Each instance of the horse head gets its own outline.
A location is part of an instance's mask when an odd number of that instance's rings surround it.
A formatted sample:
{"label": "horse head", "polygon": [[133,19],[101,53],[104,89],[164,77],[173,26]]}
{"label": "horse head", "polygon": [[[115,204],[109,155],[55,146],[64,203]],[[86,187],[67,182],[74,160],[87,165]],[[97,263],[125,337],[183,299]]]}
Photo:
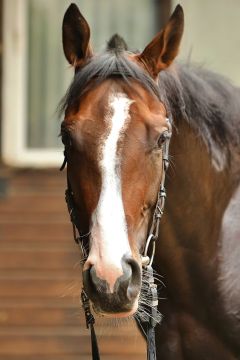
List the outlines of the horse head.
{"label": "horse head", "polygon": [[161,99],[157,82],[159,73],[170,66],[177,55],[183,31],[183,12],[181,7],[177,6],[170,19],[162,31],[158,33],[142,52],[137,54],[126,51],[126,44],[121,42],[119,38],[115,47],[113,38],[104,54],[95,55],[90,44],[90,27],[76,5],[72,4],[66,11],[63,22],[63,47],[66,58],[75,70],[75,76],[64,100],[65,117],[62,126],[62,139],[65,146],[65,154],[67,162],[67,175],[77,215],[77,227],[88,248],[83,268],[83,277],[84,287],[97,312],[110,316],[129,316],[137,311],[142,284],[142,254],[153,216],[163,175],[163,146],[169,135],[171,127],[166,106]]}

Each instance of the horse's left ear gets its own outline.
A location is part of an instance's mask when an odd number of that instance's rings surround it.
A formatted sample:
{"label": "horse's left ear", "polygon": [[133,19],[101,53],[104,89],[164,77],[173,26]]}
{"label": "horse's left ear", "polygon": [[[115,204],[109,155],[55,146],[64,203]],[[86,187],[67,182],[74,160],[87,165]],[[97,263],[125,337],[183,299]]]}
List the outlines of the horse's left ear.
{"label": "horse's left ear", "polygon": [[80,12],[76,4],[71,4],[66,11],[63,19],[62,30],[62,34],[63,48],[66,58],[70,64],[74,66],[75,68],[81,66],[88,58],[92,56],[92,52],[90,44],[90,30],[89,26],[87,22]]}
{"label": "horse's left ear", "polygon": [[182,7],[178,4],[168,22],[162,31],[157,34],[144,50],[138,57],[141,62],[145,64],[146,67],[153,77],[156,78],[160,71],[168,67],[172,63],[176,56],[177,56],[182,36],[184,27],[184,13]]}

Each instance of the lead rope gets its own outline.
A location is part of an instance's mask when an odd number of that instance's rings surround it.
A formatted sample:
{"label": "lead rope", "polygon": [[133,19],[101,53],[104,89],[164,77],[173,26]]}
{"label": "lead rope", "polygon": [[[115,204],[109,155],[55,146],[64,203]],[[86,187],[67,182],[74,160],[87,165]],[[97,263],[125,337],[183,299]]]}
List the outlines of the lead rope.
{"label": "lead rope", "polygon": [[[162,217],[165,203],[166,193],[164,185],[165,185],[165,176],[169,163],[169,145],[171,134],[171,130],[169,133],[169,137],[163,146],[163,161],[162,178],[158,195],[158,197],[153,216],[153,220],[147,240],[142,258],[142,266],[146,269],[148,276],[149,292],[149,296],[151,299],[151,314],[148,318],[147,333],[146,335],[147,339],[147,360],[156,360],[155,328],[157,324],[161,322],[161,317],[159,316],[157,308],[158,306],[158,299],[157,286],[154,282],[153,270],[152,265],[156,247],[155,243],[158,238],[160,221]],[[73,228],[74,241],[80,246],[84,259],[87,254],[82,242],[83,235],[81,235],[79,221],[76,213],[72,190],[68,178],[67,180],[67,188],[65,194],[65,198]],[[91,338],[92,360],[100,360],[99,350],[95,331],[94,327],[95,321],[94,317],[91,312],[90,302],[86,292],[82,288],[81,297],[82,305],[84,310],[86,322],[86,327],[91,330]],[[64,160],[62,165],[60,171],[64,169],[67,162],[66,151],[64,151]],[[149,244],[152,243],[152,252],[151,257],[148,256]],[[170,129],[171,129],[171,124],[167,118]],[[78,230],[79,236],[76,235]],[[145,319],[141,321],[146,321]]]}

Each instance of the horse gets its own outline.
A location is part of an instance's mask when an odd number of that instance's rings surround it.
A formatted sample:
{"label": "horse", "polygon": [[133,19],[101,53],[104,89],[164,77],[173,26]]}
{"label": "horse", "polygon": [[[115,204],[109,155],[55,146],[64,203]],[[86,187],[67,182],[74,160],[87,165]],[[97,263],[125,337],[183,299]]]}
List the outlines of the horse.
{"label": "horse", "polygon": [[[240,285],[239,281],[240,225],[240,90],[223,77],[201,67],[174,61],[179,51],[184,28],[184,13],[182,7],[178,5],[165,26],[141,52],[131,52],[124,41],[116,34],[109,42],[106,50],[100,54],[94,54],[90,42],[90,27],[76,5],[72,3],[63,17],[63,49],[67,60],[74,67],[75,75],[61,105],[64,117],[61,127],[62,140],[65,147],[65,161],[67,168],[68,189],[71,194],[72,211],[74,206],[74,222],[79,232],[84,253],[83,276],[83,286],[95,312],[104,316],[117,318],[135,316],[144,332],[146,328],[141,316],[152,306],[142,294],[148,284],[142,260],[151,258],[155,278],[161,275],[164,283],[159,292],[158,312],[162,314],[162,322],[156,326],[156,357],[161,360],[182,359],[236,360],[240,358]],[[166,177],[167,198],[164,215],[153,240],[152,248],[143,254],[159,199],[159,188],[163,189],[166,161],[171,161]],[[165,149],[171,135],[170,157],[165,158]]]}

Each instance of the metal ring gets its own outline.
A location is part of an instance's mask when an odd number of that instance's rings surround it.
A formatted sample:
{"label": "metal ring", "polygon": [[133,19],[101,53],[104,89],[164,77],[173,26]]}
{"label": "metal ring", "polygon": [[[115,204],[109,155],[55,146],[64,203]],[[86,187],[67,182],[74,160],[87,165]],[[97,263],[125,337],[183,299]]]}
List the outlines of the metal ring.
{"label": "metal ring", "polygon": [[144,251],[144,256],[147,256],[148,249],[150,242],[153,237],[153,234],[151,234],[147,237],[149,238],[147,239]]}
{"label": "metal ring", "polygon": [[152,266],[153,261],[155,253],[155,251],[156,245],[154,240],[153,242],[153,246],[152,255],[150,259],[149,266]]}
{"label": "metal ring", "polygon": [[[150,234],[146,242],[145,248],[144,251],[144,257],[147,256],[149,246],[152,239],[154,239],[154,235],[152,234]],[[156,244],[155,246],[155,241],[153,241],[153,247],[151,256],[148,258],[150,259],[149,264],[151,266],[153,262],[153,257],[154,259]]]}

